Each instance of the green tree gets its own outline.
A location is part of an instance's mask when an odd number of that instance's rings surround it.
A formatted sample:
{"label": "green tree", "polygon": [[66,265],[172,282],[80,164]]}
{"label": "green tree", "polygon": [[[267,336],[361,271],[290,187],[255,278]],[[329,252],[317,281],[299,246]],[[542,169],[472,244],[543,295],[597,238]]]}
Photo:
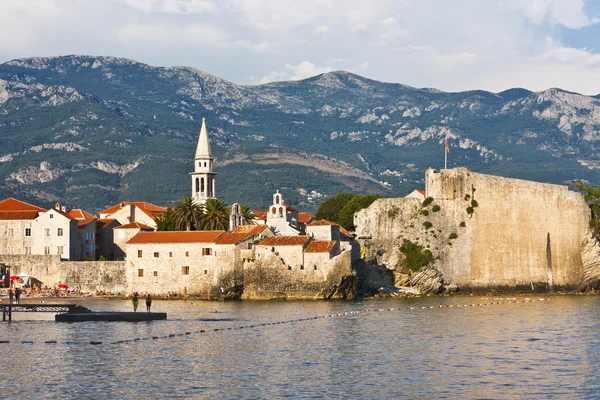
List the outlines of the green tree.
{"label": "green tree", "polygon": [[157,226],[156,231],[177,231],[178,229],[176,219],[176,215],[173,209],[169,207],[165,213],[157,217],[155,221]]}
{"label": "green tree", "polygon": [[600,241],[600,187],[595,185],[590,185],[580,180],[576,180],[571,182],[575,187],[583,196],[585,201],[589,207],[591,212],[590,226],[593,236],[596,240]]}
{"label": "green tree", "polygon": [[338,223],[339,218],[339,214],[343,207],[355,196],[351,193],[346,193],[341,193],[336,196],[330,198],[323,202],[319,207],[316,215],[317,219],[323,219]]}
{"label": "green tree", "polygon": [[214,199],[208,199],[204,206],[204,214],[201,219],[200,224],[200,229],[205,230],[227,230],[228,228],[229,211],[224,200]]}
{"label": "green tree", "polygon": [[344,206],[340,211],[337,220],[331,220],[337,223],[349,230],[354,230],[354,214],[360,210],[369,207],[375,200],[384,197],[378,194],[372,195],[359,195],[355,196],[347,202]]}
{"label": "green tree", "polygon": [[253,225],[257,223],[256,221],[257,217],[253,214],[251,209],[250,206],[246,205],[242,205],[241,207],[241,211],[244,222],[244,224],[249,225]]}
{"label": "green tree", "polygon": [[175,206],[174,212],[175,216],[175,223],[178,229],[184,229],[189,232],[193,228],[199,228],[203,215],[203,207],[193,201],[192,197],[186,196],[179,202]]}

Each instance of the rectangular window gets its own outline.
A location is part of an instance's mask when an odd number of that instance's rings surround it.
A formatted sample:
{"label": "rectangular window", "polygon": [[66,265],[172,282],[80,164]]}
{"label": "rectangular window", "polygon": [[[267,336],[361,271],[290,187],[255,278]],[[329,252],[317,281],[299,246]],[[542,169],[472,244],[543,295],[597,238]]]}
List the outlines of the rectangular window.
{"label": "rectangular window", "polygon": [[158,271],[153,271],[153,276],[156,277],[158,276]]}
{"label": "rectangular window", "polygon": [[154,252],[153,254],[154,258],[159,258],[159,252]]}
{"label": "rectangular window", "polygon": [[142,269],[138,269],[138,277],[143,277],[144,275],[144,270]]}
{"label": "rectangular window", "polygon": [[189,266],[183,266],[182,269],[182,275],[189,275]]}
{"label": "rectangular window", "polygon": [[57,246],[57,254],[62,255],[63,253],[63,246]]}
{"label": "rectangular window", "polygon": [[25,254],[27,255],[31,255],[31,247],[25,247]]}
{"label": "rectangular window", "polygon": [[14,235],[14,231],[13,228],[8,228],[7,232],[7,236],[12,237]]}
{"label": "rectangular window", "polygon": [[204,275],[207,275],[208,274],[208,270],[206,269],[204,269]]}
{"label": "rectangular window", "polygon": [[49,217],[51,219],[53,219],[54,215],[52,214],[50,214]]}
{"label": "rectangular window", "polygon": [[142,250],[138,250],[138,258],[142,258]]}
{"label": "rectangular window", "polygon": [[45,246],[44,249],[44,253],[45,255],[49,255],[50,253],[50,248],[49,246]]}
{"label": "rectangular window", "polygon": [[48,236],[46,237],[50,236],[50,228],[46,228],[44,229],[45,235],[46,236]]}
{"label": "rectangular window", "polygon": [[204,256],[208,256],[212,255],[212,248],[203,248],[202,251],[202,255]]}
{"label": "rectangular window", "polygon": [[89,244],[91,245],[87,245],[86,250],[87,253],[94,253],[95,251],[95,245]]}
{"label": "rectangular window", "polygon": [[26,237],[30,237],[31,235],[31,228],[25,228],[25,235]]}
{"label": "rectangular window", "polygon": [[173,257],[173,253],[171,252],[169,252],[169,257]]}
{"label": "rectangular window", "polygon": [[86,240],[93,240],[94,238],[94,232],[86,232]]}
{"label": "rectangular window", "polygon": [[186,257],[189,257],[189,251],[186,251],[185,254]]}
{"label": "rectangular window", "polygon": [[251,243],[248,243],[248,248],[249,250],[253,248],[253,243],[249,242]]}
{"label": "rectangular window", "polygon": [[57,236],[63,236],[63,228],[57,228]]}

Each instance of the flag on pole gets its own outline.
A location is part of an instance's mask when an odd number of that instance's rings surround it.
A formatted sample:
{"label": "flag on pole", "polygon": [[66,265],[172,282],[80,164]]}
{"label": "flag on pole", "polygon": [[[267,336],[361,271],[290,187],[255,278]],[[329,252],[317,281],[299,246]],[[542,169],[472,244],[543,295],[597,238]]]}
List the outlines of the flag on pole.
{"label": "flag on pole", "polygon": [[447,137],[446,136],[445,147],[446,152],[448,152],[448,154],[450,150]]}

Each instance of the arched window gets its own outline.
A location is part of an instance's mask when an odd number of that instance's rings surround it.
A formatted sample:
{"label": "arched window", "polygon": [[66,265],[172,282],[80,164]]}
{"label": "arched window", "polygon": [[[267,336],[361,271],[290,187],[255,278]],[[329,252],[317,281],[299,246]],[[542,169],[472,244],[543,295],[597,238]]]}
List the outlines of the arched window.
{"label": "arched window", "polygon": [[200,182],[199,178],[196,178],[196,186],[195,191],[198,192],[199,192],[200,188]]}
{"label": "arched window", "polygon": [[201,178],[200,181],[200,191],[203,192],[205,191],[205,185],[204,178]]}
{"label": "arched window", "polygon": [[205,163],[204,161],[204,167],[208,166],[207,165],[206,161]]}
{"label": "arched window", "polygon": [[279,212],[280,216],[283,216],[283,207],[279,207]]}
{"label": "arched window", "polygon": [[272,214],[275,215],[276,213],[276,207],[272,207]]}
{"label": "arched window", "polygon": [[279,196],[275,196],[275,204],[279,204]]}

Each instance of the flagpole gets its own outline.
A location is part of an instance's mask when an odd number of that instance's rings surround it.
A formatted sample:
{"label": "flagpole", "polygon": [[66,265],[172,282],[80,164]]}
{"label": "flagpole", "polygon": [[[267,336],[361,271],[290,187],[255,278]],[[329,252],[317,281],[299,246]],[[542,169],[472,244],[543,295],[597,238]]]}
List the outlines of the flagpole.
{"label": "flagpole", "polygon": [[447,167],[447,163],[448,143],[447,134],[446,137],[444,149],[445,158],[444,163],[444,168],[446,171]]}

